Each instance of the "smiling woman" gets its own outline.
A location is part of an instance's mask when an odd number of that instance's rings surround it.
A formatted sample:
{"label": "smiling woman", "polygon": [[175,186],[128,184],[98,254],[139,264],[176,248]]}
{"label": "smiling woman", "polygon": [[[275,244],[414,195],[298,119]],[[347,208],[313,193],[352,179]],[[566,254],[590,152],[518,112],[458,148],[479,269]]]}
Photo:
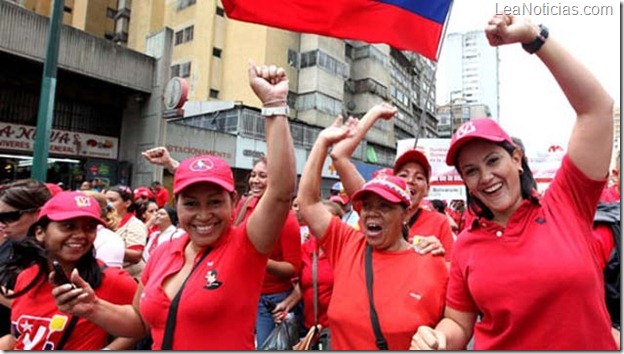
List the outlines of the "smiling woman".
{"label": "smiling woman", "polygon": [[[403,227],[412,199],[404,178],[382,174],[365,184],[353,194],[354,207],[360,214],[361,230],[356,230],[328,211],[320,198],[320,183],[323,164],[330,146],[351,136],[359,124],[352,117],[343,126],[342,117],[338,117],[333,125],[323,130],[316,140],[302,173],[298,195],[300,213],[327,256],[334,273],[334,287],[328,311],[332,350],[371,350],[378,349],[405,350],[409,348],[411,338],[419,326],[437,323],[442,317],[448,273],[443,258],[429,254],[421,255],[407,242]],[[372,313],[376,314],[376,320],[372,320]]]}
{"label": "smiling woman", "polygon": [[[129,337],[141,337],[149,332],[153,339],[152,349],[177,350],[222,350],[227,349],[254,350],[254,323],[267,261],[290,210],[290,202],[294,193],[296,176],[293,144],[287,118],[283,113],[266,114],[267,154],[267,187],[247,221],[239,226],[231,224],[237,198],[232,170],[226,161],[214,155],[197,156],[182,161],[175,171],[173,189],[180,225],[187,234],[170,241],[167,247],[158,247],[150,256],[142,276],[132,305],[116,306],[95,296],[89,289],[83,289],[87,295],[78,296],[67,288],[58,287],[53,290],[61,309],[77,316],[88,318],[117,335]],[[288,81],[284,69],[273,66],[257,66],[250,62],[248,71],[251,88],[262,102],[280,103],[285,107],[288,90]]]}
{"label": "smiling woman", "polygon": [[[86,280],[85,284],[93,289],[101,298],[121,304],[131,303],[137,285],[125,271],[112,268],[101,268],[103,264],[95,259],[93,248],[97,225],[102,223],[99,204],[94,199],[79,192],[60,192],[47,202],[42,208],[29,236],[15,245],[15,256],[0,272],[0,283],[4,286],[8,285],[5,270],[19,265],[27,257],[32,264],[19,274],[12,294],[4,294],[8,299],[13,299],[11,315],[14,330],[12,334],[14,346],[1,349],[50,350],[70,349],[81,350],[97,350],[108,346],[112,349],[129,349],[134,344],[134,340],[122,339],[108,340],[108,333],[86,319],[74,319],[57,308],[52,292],[53,286],[48,280],[50,274],[56,275],[52,267],[53,260],[62,267],[58,269],[68,278],[77,271]],[[69,322],[75,322],[73,332],[69,327]],[[59,325],[61,330],[55,330],[55,325]],[[76,281],[73,277],[68,281]]]}

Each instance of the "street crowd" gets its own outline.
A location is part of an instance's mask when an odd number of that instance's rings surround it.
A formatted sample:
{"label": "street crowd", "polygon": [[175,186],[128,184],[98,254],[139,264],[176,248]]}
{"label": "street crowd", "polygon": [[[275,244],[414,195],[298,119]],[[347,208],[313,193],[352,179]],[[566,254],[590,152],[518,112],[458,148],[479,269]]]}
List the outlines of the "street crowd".
{"label": "street crowd", "polygon": [[[474,119],[463,124],[452,136],[445,163],[456,168],[466,186],[467,201],[427,200],[432,169],[426,155],[413,149],[398,156],[392,168],[378,170],[367,182],[349,159],[376,121],[393,119],[398,109],[386,103],[375,104],[361,119],[341,116],[320,132],[307,159],[297,187],[294,147],[287,116],[288,77],[281,67],[248,63],[249,85],[262,104],[266,125],[266,157],[256,160],[248,178],[248,192],[238,195],[231,166],[219,156],[201,155],[176,162],[163,146],[142,152],[145,159],[174,173],[172,196],[160,182],[134,188],[119,185],[98,190],[87,183],[77,191],[62,191],[57,185],[28,180],[15,181],[0,188],[0,337],[0,349],[9,350],[159,350],[250,350],[275,348],[278,330],[294,323],[288,348],[307,337],[316,350],[434,349],[521,350],[616,350],[620,347],[619,263],[613,268],[614,255],[619,256],[619,232],[609,226],[620,222],[619,157],[616,170],[609,171],[613,141],[613,101],[593,75],[558,43],[555,35],[528,20],[506,15],[495,15],[484,30],[491,45],[523,45],[529,60],[540,60],[550,72],[577,115],[562,164],[548,189],[540,195],[519,140],[510,136],[493,119]],[[328,155],[341,178],[325,199],[321,194],[322,168]]]}

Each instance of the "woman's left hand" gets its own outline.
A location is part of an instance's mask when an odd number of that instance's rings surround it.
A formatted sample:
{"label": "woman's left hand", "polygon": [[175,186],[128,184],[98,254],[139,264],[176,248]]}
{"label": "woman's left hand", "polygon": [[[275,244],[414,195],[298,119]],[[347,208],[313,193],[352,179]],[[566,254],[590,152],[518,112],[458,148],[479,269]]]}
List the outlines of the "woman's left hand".
{"label": "woman's left hand", "polygon": [[511,15],[507,15],[497,14],[491,18],[485,30],[485,33],[489,43],[492,46],[497,46],[514,43],[528,43],[534,40],[539,32],[538,27],[530,22],[528,19],[516,17]]}
{"label": "woman's left hand", "polygon": [[413,243],[415,250],[419,253],[424,255],[425,254],[430,253],[434,255],[445,255],[445,250],[439,239],[432,235],[430,236],[414,236]]}
{"label": "woman's left hand", "polygon": [[263,105],[268,107],[273,106],[286,106],[287,102],[287,95],[289,90],[288,83],[288,79],[285,71],[283,68],[272,65],[266,66],[268,65],[257,66],[254,62],[250,60],[248,69],[250,86],[256,95],[262,102]]}

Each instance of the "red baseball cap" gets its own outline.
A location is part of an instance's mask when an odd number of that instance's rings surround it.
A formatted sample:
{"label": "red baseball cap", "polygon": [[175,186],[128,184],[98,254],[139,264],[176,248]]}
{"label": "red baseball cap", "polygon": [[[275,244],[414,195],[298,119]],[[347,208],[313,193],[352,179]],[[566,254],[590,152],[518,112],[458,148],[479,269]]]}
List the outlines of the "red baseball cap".
{"label": "red baseball cap", "polygon": [[87,217],[95,220],[101,224],[106,224],[100,217],[101,213],[100,204],[92,197],[78,191],[63,191],[58,193],[45,203],[41,209],[38,216],[39,221],[44,215],[53,221],[61,221],[81,217]]}
{"label": "red baseball cap", "polygon": [[389,168],[382,168],[377,170],[372,173],[372,178],[374,179],[383,176],[390,176],[394,175],[394,173],[393,169]]}
{"label": "red baseball cap", "polygon": [[398,157],[395,162],[393,172],[396,174],[400,168],[404,165],[409,162],[413,162],[417,163],[423,167],[425,171],[427,182],[429,181],[431,173],[431,167],[429,162],[427,158],[423,152],[413,149],[408,150]]}
{"label": "red baseball cap", "polygon": [[449,149],[446,158],[446,164],[450,166],[454,166],[459,150],[467,143],[476,139],[483,139],[492,142],[499,143],[505,141],[515,146],[514,142],[511,138],[494,120],[487,118],[477,118],[469,121],[461,125],[453,135],[451,141]]}
{"label": "red baseball cap", "polygon": [[175,172],[173,187],[174,194],[178,194],[184,189],[192,184],[203,182],[207,182],[216,184],[229,192],[234,192],[234,180],[231,168],[226,161],[218,157],[210,155],[203,155],[186,159],[180,163]]}
{"label": "red baseball cap", "polygon": [[[354,202],[360,200],[366,192],[371,192],[376,194],[388,201],[394,203],[400,203],[407,207],[409,207],[411,203],[410,195],[407,191],[407,186],[405,181],[401,178],[394,176],[389,176],[380,176],[364,184],[364,186],[353,195],[352,198]],[[354,208],[359,212],[361,208],[361,203],[354,203]]]}
{"label": "red baseball cap", "polygon": [[53,196],[63,191],[61,187],[57,184],[53,183],[45,183],[45,185],[49,191],[52,196]]}
{"label": "red baseball cap", "polygon": [[340,193],[342,194],[332,196],[330,197],[330,201],[338,203],[343,205],[347,205],[348,204],[350,200],[348,196],[346,194]]}
{"label": "red baseball cap", "polygon": [[148,198],[149,199],[153,199],[154,197],[154,195],[150,188],[144,187],[139,187],[134,190],[134,198],[136,199],[140,197]]}

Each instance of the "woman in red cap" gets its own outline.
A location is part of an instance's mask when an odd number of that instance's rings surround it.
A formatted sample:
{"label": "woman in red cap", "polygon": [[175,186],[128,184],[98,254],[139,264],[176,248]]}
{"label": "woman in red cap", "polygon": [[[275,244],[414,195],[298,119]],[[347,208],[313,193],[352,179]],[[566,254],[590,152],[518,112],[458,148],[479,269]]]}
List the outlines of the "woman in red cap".
{"label": "woman in red cap", "polygon": [[608,172],[613,139],[612,99],[592,74],[548,34],[547,28],[512,16],[496,15],[490,21],[485,31],[491,46],[522,42],[524,49],[537,55],[550,71],[576,113],[577,117],[566,155],[556,176],[542,198],[531,188],[532,176],[520,150],[496,122],[490,119],[478,119],[465,123],[453,135],[446,160],[448,165],[455,166],[465,183],[470,196],[468,203],[478,218],[457,239],[450,272],[445,317],[435,328],[421,327],[411,343],[414,349],[464,349],[474,332],[474,350],[613,350],[617,348],[611,333],[610,320],[605,306],[602,271],[597,262],[597,247],[591,233],[592,221]]}
{"label": "woman in red cap", "polygon": [[[405,223],[409,230],[408,241],[413,244],[423,253],[432,252],[437,255],[443,253],[449,266],[454,239],[450,223],[443,215],[422,207],[421,203],[428,193],[431,168],[427,158],[423,153],[417,150],[409,150],[398,157],[391,172],[396,176],[405,180],[411,197],[411,205],[406,216]],[[348,195],[351,195],[366,182],[349,159],[368,131],[378,119],[390,119],[396,114],[397,109],[384,102],[371,108],[361,120],[355,123],[354,132],[351,136],[337,143],[332,149],[330,156],[343,182],[344,188]]]}
{"label": "woman in red cap", "polygon": [[232,169],[223,159],[208,155],[195,157],[182,161],[175,171],[173,189],[180,225],[188,234],[170,242],[167,247],[159,247],[151,254],[140,281],[133,306],[116,306],[94,296],[89,286],[72,291],[67,287],[56,287],[55,292],[60,308],[66,312],[92,320],[117,335],[138,338],[150,332],[155,350],[254,350],[254,326],[263,279],[269,255],[278,240],[278,236],[290,210],[290,203],[295,190],[296,175],[293,144],[287,118],[288,81],[284,69],[273,66],[257,66],[250,62],[249,71],[250,86],[265,107],[268,166],[267,188],[247,222],[237,227],[232,225],[236,194]]}
{"label": "woman in red cap", "polygon": [[[279,233],[278,242],[270,254],[259,302],[255,329],[257,346],[260,347],[275,327],[272,313],[275,305],[284,300],[293,291],[293,285],[291,281],[298,274],[301,261],[301,241],[299,224],[295,212],[290,212]],[[236,209],[234,221],[235,226],[241,224],[248,220],[267,190],[269,172],[267,168],[268,163],[265,157],[255,160],[248,180],[249,192],[247,196],[241,200]]]}
{"label": "woman in red cap", "polygon": [[[133,348],[134,340],[119,338],[109,343],[107,332],[88,319],[72,316],[58,309],[52,293],[54,284],[61,285],[59,278],[52,266],[52,262],[58,262],[65,277],[72,275],[78,286],[89,286],[99,298],[118,304],[131,304],[137,286],[136,282],[123,270],[116,268],[106,268],[103,262],[96,260],[93,245],[98,224],[104,223],[100,218],[101,208],[96,200],[80,192],[59,192],[40,209],[37,221],[30,230],[31,236],[15,245],[15,255],[3,270],[18,266],[27,259],[34,264],[20,273],[15,284],[14,293],[5,296],[13,299],[11,315],[14,346],[1,349],[32,350],[98,350],[104,348],[119,350]],[[0,277],[0,282],[5,285],[7,280],[4,270]],[[70,288],[75,285],[65,284]],[[79,273],[81,278],[75,277]]]}
{"label": "woman in red cap", "polygon": [[[334,270],[334,287],[328,311],[332,350],[368,350],[377,349],[408,350],[412,336],[420,325],[432,325],[441,320],[448,274],[444,259],[430,254],[420,256],[404,237],[403,222],[407,215],[411,202],[405,181],[399,177],[382,175],[364,184],[352,197],[353,203],[360,216],[361,230],[357,230],[344,223],[325,208],[320,197],[320,185],[322,168],[329,149],[336,142],[346,137],[353,125],[349,122],[343,127],[339,116],[332,126],[325,129],[320,133],[311,151],[302,174],[298,195],[300,212],[319,242]],[[373,321],[369,315],[374,313],[377,321]],[[371,263],[370,272],[365,269]],[[365,280],[371,275],[370,282]]]}

